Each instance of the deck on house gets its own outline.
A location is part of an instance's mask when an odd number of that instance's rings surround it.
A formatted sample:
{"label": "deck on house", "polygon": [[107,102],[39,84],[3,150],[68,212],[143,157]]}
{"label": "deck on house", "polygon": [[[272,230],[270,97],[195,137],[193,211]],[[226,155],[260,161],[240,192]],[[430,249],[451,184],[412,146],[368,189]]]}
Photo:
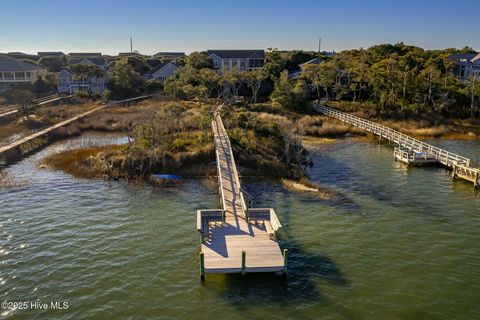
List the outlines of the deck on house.
{"label": "deck on house", "polygon": [[281,227],[274,210],[270,208],[247,209],[239,180],[231,146],[220,115],[216,113],[212,122],[214,135],[220,196],[222,204],[222,209],[197,211],[197,229],[201,234],[200,272],[202,276],[206,273],[236,273],[259,272],[275,272],[286,271],[285,258],[275,238],[275,234]]}

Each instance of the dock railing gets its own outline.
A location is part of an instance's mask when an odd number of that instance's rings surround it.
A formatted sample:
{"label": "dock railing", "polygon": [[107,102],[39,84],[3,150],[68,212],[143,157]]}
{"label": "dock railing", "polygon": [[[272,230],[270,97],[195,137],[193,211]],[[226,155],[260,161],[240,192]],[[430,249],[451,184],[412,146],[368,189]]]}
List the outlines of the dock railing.
{"label": "dock railing", "polygon": [[417,152],[428,152],[434,155],[439,162],[449,167],[453,167],[453,165],[459,165],[469,167],[471,163],[470,159],[426,143],[390,128],[380,124],[343,112],[336,110],[332,108],[320,105],[315,105],[314,108],[319,112],[365,130],[372,133],[380,136],[410,150]]}
{"label": "dock railing", "polygon": [[[235,184],[239,187],[240,200],[242,209],[246,212],[247,208],[243,193],[241,190],[241,186],[238,173],[236,164],[233,156],[233,152],[230,140],[225,128],[219,112],[223,106],[223,104],[215,109],[214,116],[215,120],[218,125],[222,135],[224,136],[228,146],[228,152],[232,155],[230,159],[232,163],[234,180]],[[217,163],[219,163],[218,153],[216,151],[217,155]],[[223,187],[222,190],[222,197],[224,200],[223,193]],[[220,167],[218,167],[220,173]],[[225,205],[224,201],[222,204]]]}

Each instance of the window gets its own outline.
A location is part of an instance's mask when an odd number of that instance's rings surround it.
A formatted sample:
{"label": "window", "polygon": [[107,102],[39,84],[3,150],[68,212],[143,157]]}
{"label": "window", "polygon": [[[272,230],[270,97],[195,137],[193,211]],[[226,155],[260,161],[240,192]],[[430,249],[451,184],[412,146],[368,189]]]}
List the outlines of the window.
{"label": "window", "polygon": [[13,80],[13,79],[14,76],[12,72],[4,72],[4,79],[7,80]]}
{"label": "window", "polygon": [[218,68],[218,61],[216,60],[214,60],[214,67],[217,68]]}
{"label": "window", "polygon": [[15,78],[18,79],[25,79],[25,74],[22,72],[15,72]]}
{"label": "window", "polygon": [[264,66],[264,60],[262,59],[251,59],[249,62],[249,67],[252,68],[260,68]]}

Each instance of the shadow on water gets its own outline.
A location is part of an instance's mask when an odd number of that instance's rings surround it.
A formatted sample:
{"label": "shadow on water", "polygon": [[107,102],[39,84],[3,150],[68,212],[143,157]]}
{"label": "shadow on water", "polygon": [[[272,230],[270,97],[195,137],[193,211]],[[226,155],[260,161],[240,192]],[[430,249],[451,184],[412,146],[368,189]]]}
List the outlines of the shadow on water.
{"label": "shadow on water", "polygon": [[321,303],[325,301],[318,283],[324,282],[329,285],[348,287],[348,282],[338,266],[332,259],[322,252],[310,252],[290,234],[289,227],[291,214],[295,214],[294,209],[289,206],[282,208],[282,223],[284,227],[280,234],[279,243],[281,248],[289,250],[288,263],[288,272],[287,276],[278,275],[273,273],[253,273],[244,275],[238,274],[223,275],[226,286],[219,287],[217,283],[208,281],[209,275],[203,285],[207,289],[216,293],[224,300],[239,309],[243,309],[253,304],[269,306],[273,304],[279,304],[286,307],[292,303],[307,302]]}
{"label": "shadow on water", "polygon": [[394,201],[394,194],[384,187],[371,184],[371,181],[365,176],[353,170],[342,162],[339,161],[329,156],[315,152],[311,152],[315,162],[320,164],[312,169],[310,173],[313,182],[320,184],[333,185],[353,192],[365,196],[369,197],[382,202],[390,202]]}

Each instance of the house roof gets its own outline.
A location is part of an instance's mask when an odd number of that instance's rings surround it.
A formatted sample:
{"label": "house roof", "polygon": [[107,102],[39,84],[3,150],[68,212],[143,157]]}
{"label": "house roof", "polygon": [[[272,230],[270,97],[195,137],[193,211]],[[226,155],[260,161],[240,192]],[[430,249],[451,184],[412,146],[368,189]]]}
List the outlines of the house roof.
{"label": "house roof", "polygon": [[36,65],[19,60],[10,58],[0,58],[0,72],[21,72],[32,71],[45,70],[44,68]]}
{"label": "house roof", "polygon": [[37,52],[37,55],[41,57],[48,56],[62,56],[66,55],[62,52]]}
{"label": "house roof", "polygon": [[102,56],[102,53],[70,53],[67,55],[71,56],[82,57],[93,57]]}
{"label": "house roof", "polygon": [[320,58],[319,57],[315,58],[304,63],[300,64],[300,66],[309,65],[317,65],[323,62],[324,61]]}
{"label": "house roof", "polygon": [[450,59],[458,61],[459,60],[465,60],[470,61],[477,56],[477,53],[457,53],[459,54],[454,54],[450,55]]}
{"label": "house roof", "polygon": [[265,58],[265,54],[264,50],[207,50],[207,56],[209,56],[213,54],[223,59],[235,58],[244,59],[250,58],[251,59],[255,58],[258,59],[263,59]]}
{"label": "house roof", "polygon": [[478,54],[473,58],[471,60],[472,62],[476,62],[476,61],[480,60],[480,53]]}
{"label": "house roof", "polygon": [[182,57],[186,55],[185,52],[159,52],[155,54],[154,53],[153,57],[158,57],[162,56],[167,57]]}
{"label": "house roof", "polygon": [[84,63],[85,60],[87,60],[91,62],[95,65],[100,67],[104,67],[106,64],[106,60],[105,58],[97,57],[92,57],[90,58],[86,58],[73,60],[71,63],[72,64],[80,64]]}
{"label": "house roof", "polygon": [[162,63],[156,66],[147,72],[145,75],[151,75],[155,73],[163,68],[169,64],[171,64],[178,68],[179,68],[179,66],[172,62],[165,62],[167,63]]}

